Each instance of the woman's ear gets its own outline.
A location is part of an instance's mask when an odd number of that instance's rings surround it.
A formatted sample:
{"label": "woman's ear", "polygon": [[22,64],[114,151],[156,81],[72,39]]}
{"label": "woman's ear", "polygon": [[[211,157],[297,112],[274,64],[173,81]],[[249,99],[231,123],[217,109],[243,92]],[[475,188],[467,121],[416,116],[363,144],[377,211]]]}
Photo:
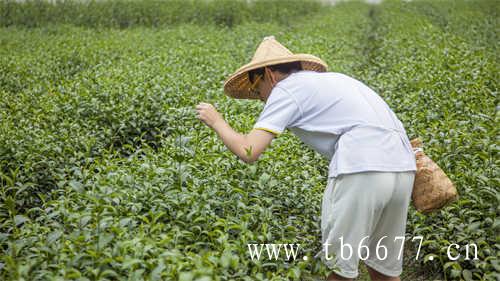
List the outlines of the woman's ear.
{"label": "woman's ear", "polygon": [[269,82],[271,86],[272,89],[277,83],[276,78],[274,74],[271,70],[270,68],[266,67],[265,68],[265,75],[266,73],[269,79]]}

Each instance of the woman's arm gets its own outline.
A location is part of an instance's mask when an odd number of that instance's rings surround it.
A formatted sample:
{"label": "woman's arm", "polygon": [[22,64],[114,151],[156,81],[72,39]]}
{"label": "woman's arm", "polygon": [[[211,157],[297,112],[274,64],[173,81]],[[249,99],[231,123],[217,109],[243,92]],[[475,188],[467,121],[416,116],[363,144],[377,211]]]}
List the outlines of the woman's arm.
{"label": "woman's arm", "polygon": [[262,130],[254,129],[248,134],[241,134],[233,130],[229,124],[224,120],[220,114],[211,104],[205,103],[201,103],[196,106],[198,113],[198,118],[215,131],[222,140],[226,147],[246,163],[251,163],[257,160],[264,150],[268,147],[275,135],[272,133]]}

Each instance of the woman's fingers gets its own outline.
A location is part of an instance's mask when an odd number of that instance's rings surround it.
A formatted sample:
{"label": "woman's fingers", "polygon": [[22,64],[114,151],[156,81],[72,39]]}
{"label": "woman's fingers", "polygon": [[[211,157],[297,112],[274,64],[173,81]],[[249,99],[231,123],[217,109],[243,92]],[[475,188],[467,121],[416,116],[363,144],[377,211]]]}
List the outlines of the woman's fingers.
{"label": "woman's fingers", "polygon": [[202,102],[203,103],[199,103],[196,107],[197,113],[197,118],[207,124],[207,121],[209,121],[210,115],[211,104],[206,103]]}
{"label": "woman's fingers", "polygon": [[206,103],[201,103],[197,105],[196,108],[198,111],[203,110],[211,110],[216,111],[214,107],[213,106],[213,105]]}
{"label": "woman's fingers", "polygon": [[196,107],[197,113],[198,113],[197,118],[204,122],[207,125],[211,127],[214,124],[221,119],[222,119],[222,117],[212,104],[201,102],[203,103],[199,103]]}
{"label": "woman's fingers", "polygon": [[196,107],[197,110],[207,109],[209,108],[213,108],[213,105],[206,103],[199,103]]}

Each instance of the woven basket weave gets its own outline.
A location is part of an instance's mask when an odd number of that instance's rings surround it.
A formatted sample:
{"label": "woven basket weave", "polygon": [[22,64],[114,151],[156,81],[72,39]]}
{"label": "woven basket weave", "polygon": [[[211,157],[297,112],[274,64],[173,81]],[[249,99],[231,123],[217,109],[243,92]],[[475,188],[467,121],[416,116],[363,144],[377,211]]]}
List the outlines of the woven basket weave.
{"label": "woven basket weave", "polygon": [[414,205],[417,210],[423,213],[428,213],[439,209],[458,198],[457,190],[454,185],[441,168],[425,154],[422,149],[422,141],[418,138],[411,141],[412,146],[415,152],[417,170],[412,195],[412,200]]}

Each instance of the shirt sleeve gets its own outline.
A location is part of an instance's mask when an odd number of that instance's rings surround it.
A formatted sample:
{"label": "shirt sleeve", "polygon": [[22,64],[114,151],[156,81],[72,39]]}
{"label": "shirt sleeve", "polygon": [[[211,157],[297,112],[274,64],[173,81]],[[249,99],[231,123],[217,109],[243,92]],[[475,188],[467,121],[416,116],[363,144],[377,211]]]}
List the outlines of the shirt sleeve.
{"label": "shirt sleeve", "polygon": [[278,87],[274,87],[256,123],[253,128],[267,131],[277,135],[281,134],[284,130],[284,129],[298,120],[301,115],[300,110],[296,101],[287,91]]}

